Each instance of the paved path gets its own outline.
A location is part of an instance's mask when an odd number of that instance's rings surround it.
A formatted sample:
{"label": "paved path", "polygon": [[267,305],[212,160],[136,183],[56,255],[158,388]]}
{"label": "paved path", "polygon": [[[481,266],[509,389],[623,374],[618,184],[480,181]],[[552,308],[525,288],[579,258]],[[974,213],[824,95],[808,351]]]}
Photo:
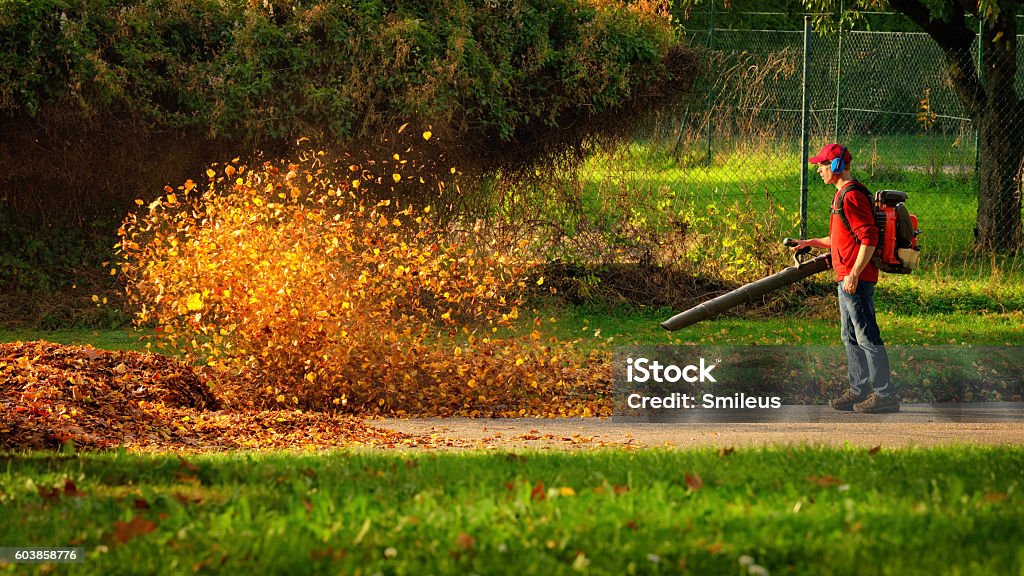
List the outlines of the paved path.
{"label": "paved path", "polygon": [[710,446],[727,447],[798,444],[875,446],[892,447],[945,445],[954,443],[991,445],[1006,444],[1024,445],[1024,403],[945,405],[904,404],[899,414],[877,415],[839,413],[824,406],[787,406],[772,412],[774,421],[760,422],[684,421],[679,418],[658,417],[656,422],[649,418],[481,419],[459,418],[389,419],[371,422],[376,427],[434,438],[437,445],[459,447],[490,446],[532,448],[582,448],[599,446],[676,447],[681,448]]}

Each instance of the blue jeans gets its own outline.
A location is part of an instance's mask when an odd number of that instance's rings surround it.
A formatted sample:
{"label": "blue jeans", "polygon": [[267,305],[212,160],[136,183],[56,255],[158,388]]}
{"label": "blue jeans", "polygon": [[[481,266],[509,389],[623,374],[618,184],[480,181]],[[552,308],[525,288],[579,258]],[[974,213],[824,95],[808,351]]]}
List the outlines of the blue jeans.
{"label": "blue jeans", "polygon": [[869,387],[879,396],[886,397],[895,393],[895,388],[891,380],[889,360],[876,320],[874,301],[875,282],[859,281],[855,295],[843,291],[842,282],[838,282],[838,296],[841,324],[841,336],[847,355],[850,388],[854,394],[861,395],[867,392]]}

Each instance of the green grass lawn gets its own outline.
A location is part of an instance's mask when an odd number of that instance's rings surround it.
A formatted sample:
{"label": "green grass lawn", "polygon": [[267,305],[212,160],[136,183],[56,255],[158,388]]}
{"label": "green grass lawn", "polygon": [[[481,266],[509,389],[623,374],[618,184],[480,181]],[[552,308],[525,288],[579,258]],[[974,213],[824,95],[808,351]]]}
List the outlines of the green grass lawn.
{"label": "green grass lawn", "polygon": [[811,448],[663,451],[399,453],[333,452],[312,454],[234,453],[189,456],[187,463],[172,455],[89,454],[66,458],[48,455],[0,456],[0,510],[15,521],[0,523],[0,543],[11,546],[82,546],[85,561],[58,568],[65,574],[273,574],[420,574],[424,573],[593,574],[1018,574],[1024,567],[1024,546],[1020,539],[1024,451],[1019,447],[960,447],[884,450]]}
{"label": "green grass lawn", "polygon": [[[680,311],[664,310],[607,312],[570,307],[556,319],[556,332],[567,337],[574,336],[595,342],[605,342],[611,345],[645,345],[690,343],[749,344],[840,345],[837,309],[834,320],[796,317],[753,320],[727,316],[697,324],[669,334],[660,327],[660,323]],[[998,314],[953,313],[902,316],[888,312],[880,312],[878,318],[883,338],[888,344],[909,345],[1024,345],[1024,313]]]}
{"label": "green grass lawn", "polygon": [[61,344],[78,345],[88,344],[97,348],[112,350],[145,350],[145,344],[142,340],[143,335],[149,333],[145,331],[137,331],[127,327],[122,329],[71,329],[51,331],[25,328],[21,329],[0,329],[0,342],[45,340]]}
{"label": "green grass lawn", "polygon": [[[745,209],[767,213],[771,206],[795,217],[799,214],[801,167],[800,153],[797,141],[770,142],[724,141],[713,144],[713,162],[705,164],[704,140],[697,143],[699,161],[692,161],[684,151],[675,152],[673,142],[645,141],[625,146],[612,153],[591,156],[583,170],[583,200],[588,212],[599,221],[610,217],[599,208],[623,189],[640,190],[649,202],[631,205],[630,210],[655,222],[664,214],[688,209],[703,213],[712,205],[719,209],[737,202]],[[920,218],[920,244],[934,256],[969,253],[977,210],[977,186],[975,181],[973,141],[950,135],[908,134],[884,136],[850,135],[848,142],[854,152],[853,175],[874,191],[894,188],[909,193],[908,208]],[[827,234],[830,204],[835,191],[811,171],[808,177],[807,236],[819,237]],[[797,236],[799,228],[780,230],[782,235]]]}

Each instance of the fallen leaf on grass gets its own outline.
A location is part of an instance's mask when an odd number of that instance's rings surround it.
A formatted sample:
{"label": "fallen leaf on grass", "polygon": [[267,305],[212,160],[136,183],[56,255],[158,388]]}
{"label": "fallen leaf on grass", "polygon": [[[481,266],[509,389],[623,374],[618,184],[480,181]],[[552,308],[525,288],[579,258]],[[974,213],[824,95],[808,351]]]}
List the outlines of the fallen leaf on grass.
{"label": "fallen leaf on grass", "polygon": [[546,500],[546,493],[543,482],[539,481],[537,483],[531,491],[530,496],[531,499],[542,500]]}
{"label": "fallen leaf on grass", "polygon": [[134,538],[145,534],[154,531],[156,527],[155,523],[137,516],[128,522],[115,521],[115,538],[122,543],[126,543]]}
{"label": "fallen leaf on grass", "polygon": [[821,487],[825,487],[838,486],[844,484],[841,479],[828,475],[823,476],[809,476],[805,477],[806,481]]}
{"label": "fallen leaf on grass", "polygon": [[1004,493],[998,492],[990,492],[986,493],[985,498],[988,502],[994,504],[998,504],[1003,502],[1008,499],[1008,495]]}
{"label": "fallen leaf on grass", "polygon": [[200,485],[201,481],[198,477],[178,471],[179,472],[175,472],[175,481],[178,483]]}
{"label": "fallen leaf on grass", "polygon": [[341,549],[335,549],[331,546],[327,546],[326,548],[320,549],[315,549],[310,551],[310,557],[314,560],[321,560],[325,559],[338,560],[342,560],[346,555],[346,551]]}
{"label": "fallen leaf on grass", "polygon": [[60,489],[56,487],[51,488],[40,486],[38,488],[38,492],[44,501],[58,500],[61,493]]}
{"label": "fallen leaf on grass", "polygon": [[204,498],[200,495],[194,494],[186,494],[181,492],[177,492],[172,495],[178,502],[184,506],[191,504],[198,504],[202,502]]}
{"label": "fallen leaf on grass", "polygon": [[187,460],[182,456],[178,454],[178,458],[182,467],[191,472],[195,473],[199,471],[198,467]]}
{"label": "fallen leaf on grass", "polygon": [[84,497],[86,494],[83,492],[78,490],[77,487],[73,481],[66,478],[63,490],[66,497]]}
{"label": "fallen leaf on grass", "polygon": [[461,549],[468,550],[473,548],[475,544],[475,538],[467,533],[461,532],[456,538],[456,543]]}

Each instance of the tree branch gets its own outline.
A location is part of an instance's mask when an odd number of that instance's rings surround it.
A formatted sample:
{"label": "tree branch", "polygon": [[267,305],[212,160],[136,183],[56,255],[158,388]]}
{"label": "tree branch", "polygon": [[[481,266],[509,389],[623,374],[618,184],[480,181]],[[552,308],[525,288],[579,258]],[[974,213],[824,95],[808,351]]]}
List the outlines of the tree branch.
{"label": "tree branch", "polygon": [[960,8],[964,13],[969,14],[976,17],[979,15],[978,8],[978,2],[975,0],[957,0]]}
{"label": "tree branch", "polygon": [[968,29],[964,16],[965,12],[963,7],[956,4],[956,0],[945,0],[945,11],[949,16],[948,20],[934,19],[931,10],[919,0],[890,0],[889,5],[896,11],[902,13],[929,35],[944,51],[955,50],[969,50],[975,35],[973,30]]}

